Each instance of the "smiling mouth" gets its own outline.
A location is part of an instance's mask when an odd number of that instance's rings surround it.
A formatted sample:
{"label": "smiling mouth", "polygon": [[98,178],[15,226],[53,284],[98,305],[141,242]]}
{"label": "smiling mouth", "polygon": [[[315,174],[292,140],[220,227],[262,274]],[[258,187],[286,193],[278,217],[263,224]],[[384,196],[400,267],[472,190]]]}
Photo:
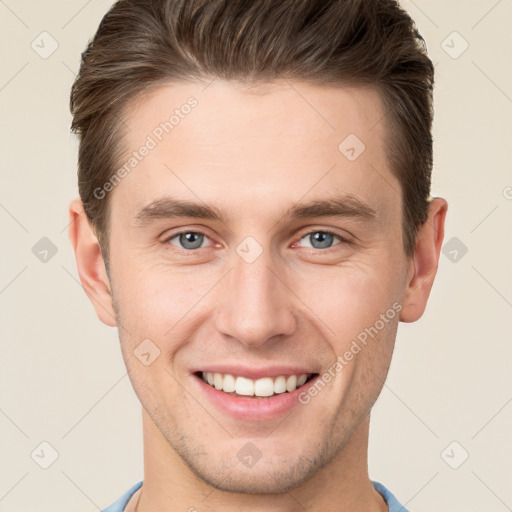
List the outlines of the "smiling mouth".
{"label": "smiling mouth", "polygon": [[266,377],[258,379],[250,379],[245,377],[229,374],[197,371],[193,374],[212,387],[227,394],[243,398],[270,398],[276,395],[284,393],[290,393],[303,386],[318,375],[318,373],[298,374],[293,375],[270,377]]}

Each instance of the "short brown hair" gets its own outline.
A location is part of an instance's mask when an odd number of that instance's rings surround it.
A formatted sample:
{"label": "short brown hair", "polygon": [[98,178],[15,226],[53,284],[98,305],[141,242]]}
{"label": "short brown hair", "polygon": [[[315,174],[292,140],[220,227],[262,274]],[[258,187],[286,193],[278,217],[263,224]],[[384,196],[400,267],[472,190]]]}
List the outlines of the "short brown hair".
{"label": "short brown hair", "polygon": [[111,178],[119,164],[123,146],[123,116],[130,102],[150,88],[168,83],[188,81],[209,81],[217,77],[249,84],[265,83],[277,79],[299,80],[320,85],[374,85],[381,95],[385,112],[387,154],[392,171],[401,184],[403,214],[402,223],[405,254],[409,257],[413,255],[417,230],[426,220],[430,194],[432,163],[432,98],[434,70],[423,40],[410,16],[393,0],[118,0],[104,16],[95,35],[83,53],[81,67],[71,90],[70,107],[73,117],[71,130],[79,135],[78,172],[79,192],[87,215],[97,234],[104,256],[108,255],[108,200],[98,199],[94,192]]}

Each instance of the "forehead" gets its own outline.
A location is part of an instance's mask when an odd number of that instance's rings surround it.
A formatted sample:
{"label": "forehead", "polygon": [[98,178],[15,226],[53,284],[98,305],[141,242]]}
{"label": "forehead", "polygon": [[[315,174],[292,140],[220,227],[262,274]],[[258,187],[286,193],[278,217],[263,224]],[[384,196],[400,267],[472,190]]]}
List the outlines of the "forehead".
{"label": "forehead", "polygon": [[[329,87],[286,81],[261,84],[248,88],[238,83],[217,79],[210,83],[180,83],[161,86],[131,103],[125,113],[127,151],[120,167],[131,159],[133,164],[115,191],[132,215],[149,202],[168,194],[219,206],[227,202],[250,215],[279,206],[281,212],[303,198],[312,200],[334,192],[350,194],[368,203],[388,217],[399,203],[400,186],[388,167],[384,142],[383,109],[378,91],[368,87]],[[140,153],[135,163],[133,151]],[[139,151],[145,145],[149,150]]]}

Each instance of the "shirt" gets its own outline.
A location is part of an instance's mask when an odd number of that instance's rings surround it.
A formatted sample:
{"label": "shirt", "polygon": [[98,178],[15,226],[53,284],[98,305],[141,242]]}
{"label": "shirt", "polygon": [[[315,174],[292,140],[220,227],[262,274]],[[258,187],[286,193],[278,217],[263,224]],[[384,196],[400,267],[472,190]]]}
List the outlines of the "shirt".
{"label": "shirt", "polygon": [[[393,494],[382,484],[375,481],[371,481],[374,487],[384,498],[388,506],[390,512],[409,512],[406,508],[402,506]],[[116,501],[101,512],[123,512],[132,495],[142,486],[143,482],[142,480],[133,486]]]}

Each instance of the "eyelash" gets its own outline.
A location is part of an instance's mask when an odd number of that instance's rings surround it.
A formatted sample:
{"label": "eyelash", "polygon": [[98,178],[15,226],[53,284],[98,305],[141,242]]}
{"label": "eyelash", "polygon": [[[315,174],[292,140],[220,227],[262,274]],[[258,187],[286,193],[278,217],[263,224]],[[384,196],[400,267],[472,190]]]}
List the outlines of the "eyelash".
{"label": "eyelash", "polygon": [[[310,235],[317,233],[321,233],[331,235],[336,238],[340,239],[340,244],[336,244],[330,247],[323,249],[316,249],[312,247],[308,247],[307,249],[323,252],[327,252],[335,248],[336,245],[347,244],[351,244],[350,240],[343,237],[337,233],[328,229],[317,229],[310,231],[303,234],[299,237],[299,241],[300,241]],[[196,234],[201,235],[207,238],[211,238],[207,234],[201,231],[197,230],[185,230],[175,233],[174,233],[163,241],[164,244],[169,244],[171,240],[183,234],[192,233]],[[205,249],[208,247],[201,247],[194,249],[187,249],[176,247],[176,251],[183,253],[191,254],[201,249]]]}

